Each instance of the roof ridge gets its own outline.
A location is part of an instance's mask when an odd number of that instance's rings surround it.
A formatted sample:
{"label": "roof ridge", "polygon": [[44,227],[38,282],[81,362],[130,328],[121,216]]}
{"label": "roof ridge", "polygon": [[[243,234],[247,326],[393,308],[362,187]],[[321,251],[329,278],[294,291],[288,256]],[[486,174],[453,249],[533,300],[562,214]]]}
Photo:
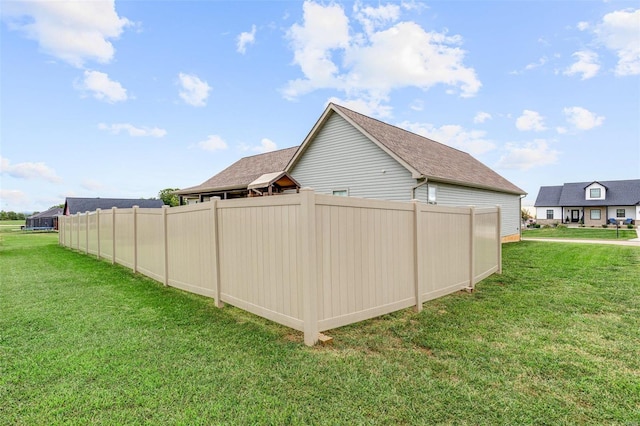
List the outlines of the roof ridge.
{"label": "roof ridge", "polygon": [[298,146],[292,146],[287,148],[283,148],[266,152],[249,155],[242,157],[237,161],[240,161],[241,159],[250,158],[271,154],[295,148],[299,148],[299,144]]}

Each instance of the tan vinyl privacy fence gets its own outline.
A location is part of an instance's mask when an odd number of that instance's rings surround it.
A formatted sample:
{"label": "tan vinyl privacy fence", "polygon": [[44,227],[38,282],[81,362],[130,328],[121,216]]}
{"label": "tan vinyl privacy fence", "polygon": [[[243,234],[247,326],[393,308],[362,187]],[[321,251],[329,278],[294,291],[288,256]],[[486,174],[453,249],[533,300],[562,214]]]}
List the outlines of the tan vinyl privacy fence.
{"label": "tan vinyl privacy fence", "polygon": [[466,288],[473,288],[476,282],[496,272],[501,272],[500,208],[451,207],[321,195],[304,188],[299,194],[228,200],[218,200],[187,206],[157,209],[131,208],[89,212],[59,218],[59,244],[128,267],[167,285],[213,298],[219,308],[225,302],[284,325],[304,332],[305,343],[312,346],[317,340],[320,332],[413,306],[421,311],[423,302]]}

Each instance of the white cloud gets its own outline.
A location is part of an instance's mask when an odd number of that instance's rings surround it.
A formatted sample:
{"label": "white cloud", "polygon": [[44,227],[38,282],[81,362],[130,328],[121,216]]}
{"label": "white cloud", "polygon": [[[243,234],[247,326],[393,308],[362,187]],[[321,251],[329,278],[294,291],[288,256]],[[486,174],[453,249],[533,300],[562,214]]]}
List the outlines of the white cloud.
{"label": "white cloud", "polygon": [[391,117],[392,108],[390,106],[381,104],[382,101],[386,101],[388,99],[348,99],[344,100],[336,97],[331,97],[328,102],[335,103],[368,116],[374,116],[384,118]]}
{"label": "white cloud", "polygon": [[251,148],[251,150],[256,152],[263,153],[274,151],[277,149],[277,144],[267,138],[263,138],[260,143],[260,145],[255,147]]}
{"label": "white cloud", "polygon": [[578,30],[583,31],[584,31],[590,28],[590,24],[589,23],[585,21],[582,21],[577,24],[577,26]]}
{"label": "white cloud", "polygon": [[9,159],[0,156],[0,173],[8,175],[15,178],[28,179],[40,179],[54,183],[58,183],[63,180],[58,176],[54,170],[42,162],[27,162],[12,164]]}
{"label": "white cloud", "polygon": [[525,131],[541,131],[546,130],[544,123],[544,119],[538,112],[529,110],[523,110],[522,115],[516,119],[516,126],[518,130]]}
{"label": "white cloud", "polygon": [[573,107],[569,107],[562,109],[569,123],[579,130],[589,130],[595,127],[601,126],[605,119],[605,116],[600,116],[584,108],[575,106]]}
{"label": "white cloud", "polygon": [[492,118],[491,114],[484,112],[481,111],[476,114],[473,119],[473,122],[477,124],[482,123]]}
{"label": "white cloud", "polygon": [[399,9],[394,5],[375,8],[356,6],[354,25],[357,21],[363,26],[364,32],[350,34],[350,22],[341,5],[331,4],[326,7],[308,0],[303,6],[303,22],[294,24],[287,33],[294,55],[294,64],[298,65],[304,77],[288,82],[282,93],[286,99],[293,99],[318,89],[334,89],[344,92],[349,99],[361,98],[370,103],[380,103],[387,99],[392,90],[408,87],[416,87],[426,90],[441,83],[451,87],[463,97],[474,96],[481,86],[474,69],[467,67],[463,63],[465,52],[459,47],[462,41],[461,36],[450,36],[445,32],[428,32],[416,23],[408,21],[394,22],[399,19]]}
{"label": "white cloud", "polygon": [[0,189],[0,201],[3,210],[10,210],[13,208],[5,206],[26,206],[29,201],[27,195],[22,191],[18,190],[4,189]]}
{"label": "white cloud", "polygon": [[199,147],[203,150],[208,151],[213,151],[224,150],[228,148],[226,143],[220,136],[216,135],[209,135],[207,139],[203,141],[197,143],[198,147]]}
{"label": "white cloud", "polygon": [[412,123],[407,121],[398,124],[398,126],[405,129],[433,140],[461,150],[473,155],[479,155],[495,149],[496,145],[493,141],[486,139],[486,132],[479,130],[467,130],[458,125],[444,125],[438,128],[429,123]]}
{"label": "white cloud", "polygon": [[498,168],[507,169],[530,170],[528,169],[554,164],[557,162],[559,155],[558,151],[550,148],[546,140],[541,139],[537,139],[532,142],[525,143],[523,146],[515,143],[509,143],[505,145],[505,154],[501,156],[496,166]]}
{"label": "white cloud", "polygon": [[640,74],[640,9],[632,10],[631,9],[612,12],[604,16],[601,22],[594,29],[597,39],[607,48],[615,52],[618,57],[618,62],[615,71],[616,75],[621,76],[637,75]]}
{"label": "white cloud", "polygon": [[243,32],[238,36],[237,47],[237,51],[242,54],[246,54],[246,46],[255,42],[256,26],[252,24],[252,28],[251,32]]}
{"label": "white cloud", "polygon": [[179,94],[182,99],[188,104],[193,106],[200,107],[205,106],[211,87],[205,82],[195,75],[191,74],[179,73],[179,83],[182,89]]}
{"label": "white cloud", "polygon": [[528,64],[525,66],[525,70],[531,70],[542,66],[546,64],[548,60],[546,57],[542,57],[536,62]]}
{"label": "white cloud", "polygon": [[127,90],[118,82],[111,80],[107,74],[98,71],[86,70],[84,72],[84,80],[80,83],[76,83],[76,88],[80,90],[91,92],[93,97],[97,99],[112,103],[128,100]]}
{"label": "white cloud", "polygon": [[122,131],[126,131],[130,136],[137,137],[154,137],[159,138],[164,137],[167,133],[167,130],[155,127],[151,128],[147,127],[136,127],[131,124],[127,123],[116,123],[108,125],[104,123],[100,123],[98,126],[98,129],[108,131],[114,134],[118,134]]}
{"label": "white cloud", "polygon": [[362,8],[360,3],[356,2],[354,6],[354,11],[355,17],[361,24],[367,34],[372,34],[376,29],[397,21],[400,16],[400,6],[393,4],[389,4],[376,7],[366,6]]}
{"label": "white cloud", "polygon": [[419,99],[415,99],[409,106],[410,108],[415,111],[422,111],[424,108],[424,102],[421,100]]}
{"label": "white cloud", "polygon": [[3,17],[7,22],[10,29],[22,32],[28,38],[36,41],[43,52],[60,59],[78,68],[83,67],[85,62],[90,60],[105,64],[112,60],[115,50],[110,40],[117,39],[131,22],[117,14],[114,0],[104,0],[102,1],[40,1],[2,2]]}
{"label": "white cloud", "polygon": [[565,70],[563,74],[571,76],[577,74],[581,74],[581,79],[584,80],[594,77],[600,69],[600,66],[598,62],[598,54],[592,51],[584,50],[586,51],[579,51],[572,54],[572,56],[577,58],[577,61]]}

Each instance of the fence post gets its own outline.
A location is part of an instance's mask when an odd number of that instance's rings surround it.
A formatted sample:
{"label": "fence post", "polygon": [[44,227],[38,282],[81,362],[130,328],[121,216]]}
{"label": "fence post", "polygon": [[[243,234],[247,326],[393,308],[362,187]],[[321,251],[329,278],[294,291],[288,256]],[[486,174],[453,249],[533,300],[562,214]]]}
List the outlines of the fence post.
{"label": "fence post", "polygon": [[473,291],[475,284],[475,206],[470,206],[470,260],[469,271],[470,277],[468,289]]}
{"label": "fence post", "polygon": [[169,206],[163,204],[162,210],[163,232],[163,254],[164,258],[163,263],[164,270],[163,275],[163,283],[165,287],[168,286],[169,276],[168,257],[168,224],[167,215]]}
{"label": "fence post", "polygon": [[422,299],[422,295],[424,292],[422,287],[423,281],[422,279],[423,275],[421,257],[423,256],[422,249],[422,227],[420,223],[420,212],[421,210],[419,200],[413,198],[414,214],[414,284],[416,305],[415,308],[416,312],[421,312],[423,307]]}
{"label": "fence post", "polygon": [[212,264],[216,270],[213,271],[214,289],[214,303],[216,307],[220,308],[224,307],[224,303],[221,300],[220,266],[219,249],[218,214],[218,203],[221,197],[213,197],[210,199],[211,207],[211,251],[213,259]]}
{"label": "fence post", "polygon": [[101,256],[100,251],[100,217],[101,209],[97,207],[96,212],[96,228],[97,248],[97,257],[99,260]]}
{"label": "fence post", "polygon": [[76,229],[76,239],[75,237],[76,243],[75,250],[79,251],[79,238],[80,232],[79,234],[80,222],[80,213],[79,211],[76,215],[76,220],[77,224]]}
{"label": "fence post", "polygon": [[116,212],[117,208],[116,207],[112,207],[112,264],[116,264]]}
{"label": "fence post", "polygon": [[138,206],[134,205],[132,210],[133,218],[133,239],[134,237],[133,246],[133,264],[132,269],[134,273],[137,273],[137,263],[138,245],[137,240],[138,242],[137,229],[137,220]]}
{"label": "fence post", "polygon": [[301,254],[299,259],[303,259],[300,266],[302,273],[303,311],[304,327],[304,343],[309,346],[313,346],[319,339],[318,323],[317,278],[316,232],[315,192],[310,188],[302,188],[300,191],[301,202],[300,209],[300,230]]}
{"label": "fence post", "polygon": [[85,254],[88,255],[89,253],[89,211],[86,211],[85,214],[85,241]]}
{"label": "fence post", "polygon": [[498,268],[497,273],[502,275],[502,252],[501,229],[501,206],[497,205],[497,242],[497,246],[498,254],[497,258],[498,264]]}

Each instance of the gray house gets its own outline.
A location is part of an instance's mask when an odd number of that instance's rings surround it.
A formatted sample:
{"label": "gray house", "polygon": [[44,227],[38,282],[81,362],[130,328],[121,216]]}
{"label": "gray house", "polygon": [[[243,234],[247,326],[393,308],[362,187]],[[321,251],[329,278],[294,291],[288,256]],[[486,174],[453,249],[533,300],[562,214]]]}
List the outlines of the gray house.
{"label": "gray house", "polygon": [[504,241],[515,241],[520,239],[521,198],[525,192],[467,153],[334,104],[329,104],[288,165],[286,169],[298,182],[321,193],[403,201],[417,200],[447,206],[491,206],[500,205],[502,209],[502,225],[501,234]]}
{"label": "gray house", "polygon": [[558,186],[545,186],[541,187],[535,202],[537,222],[542,224],[573,223],[582,223],[586,226],[600,226],[610,222],[623,223],[632,223],[640,219],[640,179],[634,180],[601,181],[568,183]]}
{"label": "gray house", "polygon": [[259,182],[267,174],[287,176],[295,184],[313,188],[316,192],[344,196],[404,201],[416,199],[422,202],[450,206],[491,206],[500,205],[502,209],[502,241],[517,241],[520,237],[521,198],[525,192],[468,154],[448,146],[334,104],[330,103],[300,146],[244,158],[200,185],[177,191],[184,201],[206,201],[212,196],[230,198],[250,195],[252,183]]}
{"label": "gray house", "polygon": [[78,213],[84,213],[88,211],[94,211],[99,208],[103,210],[110,209],[113,207],[120,208],[132,208],[133,206],[137,206],[141,208],[161,208],[164,204],[162,200],[152,199],[127,199],[105,198],[89,198],[67,197],[65,201],[64,212],[66,216]]}
{"label": "gray house", "polygon": [[58,216],[62,215],[63,209],[59,207],[54,207],[46,211],[38,213],[30,216],[26,218],[25,225],[25,229],[58,229]]}

